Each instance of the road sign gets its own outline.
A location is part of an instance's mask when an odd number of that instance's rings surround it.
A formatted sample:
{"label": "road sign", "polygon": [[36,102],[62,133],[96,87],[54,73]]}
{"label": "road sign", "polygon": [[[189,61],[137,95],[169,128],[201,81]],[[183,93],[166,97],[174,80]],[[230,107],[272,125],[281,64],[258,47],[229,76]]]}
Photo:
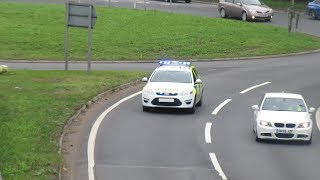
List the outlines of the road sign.
{"label": "road sign", "polygon": [[66,5],[66,22],[65,43],[65,70],[68,70],[68,50],[69,46],[68,39],[68,28],[70,27],[74,27],[87,28],[88,30],[88,50],[87,54],[88,64],[88,71],[92,70],[91,69],[91,30],[95,25],[97,17],[95,7],[91,4],[80,3],[72,2],[67,2]]}
{"label": "road sign", "polygon": [[[69,2],[67,5],[68,7],[67,9],[68,13],[68,17],[67,22],[69,27],[77,27],[88,28],[89,24],[90,21],[91,23],[91,28],[93,28],[96,22],[97,17],[96,13],[95,8],[93,5],[89,4],[77,3],[73,2]],[[90,14],[89,13],[90,7],[91,9],[91,18],[89,18]]]}

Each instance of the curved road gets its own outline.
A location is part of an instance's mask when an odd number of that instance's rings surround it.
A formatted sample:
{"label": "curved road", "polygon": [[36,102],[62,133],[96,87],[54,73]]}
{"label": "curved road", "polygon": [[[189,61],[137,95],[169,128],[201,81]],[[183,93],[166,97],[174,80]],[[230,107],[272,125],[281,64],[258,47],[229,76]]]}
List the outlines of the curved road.
{"label": "curved road", "polygon": [[[89,139],[89,146],[83,145],[79,151],[78,169],[74,179],[89,179],[144,180],[207,180],[220,179],[243,180],[312,180],[319,179],[320,155],[319,157],[320,141],[319,127],[314,114],[313,144],[309,145],[298,143],[282,143],[274,142],[257,143],[252,132],[253,116],[251,106],[258,103],[261,96],[266,92],[272,91],[301,93],[305,98],[308,105],[316,108],[320,107],[320,53],[296,56],[255,60],[203,62],[194,63],[198,68],[205,86],[203,106],[196,109],[195,115],[186,114],[182,112],[168,111],[142,112],[141,103],[141,95],[139,94],[121,103],[113,109],[100,110],[95,117],[100,125],[86,131],[82,138],[87,141]],[[190,13],[195,15],[218,16],[216,8],[212,5],[195,3],[188,5],[181,3],[174,3],[175,12]],[[101,63],[92,65],[93,69],[123,69],[152,71],[157,64],[143,63],[136,64],[124,63]],[[63,69],[63,63],[6,63],[12,67],[17,68],[44,69]],[[300,31],[320,36],[320,23],[304,17]],[[282,13],[277,13],[271,24],[276,25],[286,25],[286,15]],[[160,9],[166,6],[163,2],[149,1],[148,8]],[[71,69],[86,69],[86,64],[77,63],[70,65]],[[126,1],[117,2],[112,0],[112,5],[125,7],[131,4]],[[108,2],[96,1],[97,4],[105,4]],[[138,8],[144,8],[139,3]],[[91,133],[96,130],[98,134]]]}

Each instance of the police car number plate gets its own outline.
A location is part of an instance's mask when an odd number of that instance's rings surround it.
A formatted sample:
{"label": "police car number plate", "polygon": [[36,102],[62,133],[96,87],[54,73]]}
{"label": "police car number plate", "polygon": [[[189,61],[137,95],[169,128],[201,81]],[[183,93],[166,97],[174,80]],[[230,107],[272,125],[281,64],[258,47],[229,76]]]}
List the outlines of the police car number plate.
{"label": "police car number plate", "polygon": [[174,99],[164,98],[159,98],[159,100],[157,101],[162,102],[174,102]]}

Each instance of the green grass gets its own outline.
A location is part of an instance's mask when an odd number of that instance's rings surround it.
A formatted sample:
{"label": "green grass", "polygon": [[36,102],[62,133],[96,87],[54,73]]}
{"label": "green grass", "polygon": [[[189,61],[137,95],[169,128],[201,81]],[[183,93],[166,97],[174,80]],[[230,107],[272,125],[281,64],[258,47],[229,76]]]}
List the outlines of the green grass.
{"label": "green grass", "polygon": [[[153,11],[147,11],[109,8],[105,7],[97,7],[98,20],[93,31],[92,60],[142,60],[167,58],[186,59],[253,56],[290,53],[320,48],[320,39],[299,33],[287,33],[286,29],[267,25],[263,23],[243,22],[236,20],[228,20],[217,18],[201,17]],[[0,14],[0,59],[41,59],[64,60],[64,5],[43,5],[8,3],[2,2]],[[86,49],[87,33],[86,29],[70,28],[70,53],[71,59],[86,60]]]}
{"label": "green grass", "polygon": [[97,94],[105,90],[110,89],[143,76],[146,73],[136,72],[102,71],[94,71],[88,74],[86,71],[41,71],[19,70],[13,70],[4,74],[0,74],[0,87],[1,91],[0,96],[0,171],[5,179],[31,180],[38,179],[57,179],[60,157],[58,154],[58,141],[64,125],[69,118],[74,114],[79,107]]}

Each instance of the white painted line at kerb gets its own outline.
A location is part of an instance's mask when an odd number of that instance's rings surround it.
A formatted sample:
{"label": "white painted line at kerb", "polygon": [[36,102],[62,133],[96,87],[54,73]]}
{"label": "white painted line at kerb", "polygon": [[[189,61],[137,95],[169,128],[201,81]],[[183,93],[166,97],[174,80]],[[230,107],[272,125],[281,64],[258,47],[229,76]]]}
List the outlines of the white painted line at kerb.
{"label": "white painted line at kerb", "polygon": [[272,83],[270,82],[267,82],[257,85],[251,87],[240,92],[240,94],[243,94],[248,92],[256,88],[266,85]]}
{"label": "white painted line at kerb", "polygon": [[220,106],[216,107],[212,113],[212,115],[217,115],[217,114],[220,110],[221,109],[228,103],[233,99],[228,99],[226,100],[219,105]]}
{"label": "white painted line at kerb", "polygon": [[216,153],[209,153],[211,160],[213,165],[216,170],[216,172],[217,170],[220,176],[221,176],[223,180],[227,180],[227,178],[222,169],[219,163],[215,154]]}
{"label": "white painted line at kerb", "polygon": [[316,121],[316,123],[318,127],[318,128],[320,132],[320,107],[319,107],[315,115]]}
{"label": "white painted line at kerb", "polygon": [[136,93],[122,99],[104,111],[98,118],[95,122],[91,130],[89,137],[87,150],[88,156],[88,176],[89,180],[93,180],[95,179],[94,170],[95,163],[94,158],[95,146],[95,142],[98,129],[102,121],[110,111],[111,111],[119,105],[124,102],[142,93],[141,92],[141,91]]}
{"label": "white painted line at kerb", "polygon": [[208,122],[207,121],[205,128],[205,139],[206,143],[211,143],[211,129],[212,123]]}

